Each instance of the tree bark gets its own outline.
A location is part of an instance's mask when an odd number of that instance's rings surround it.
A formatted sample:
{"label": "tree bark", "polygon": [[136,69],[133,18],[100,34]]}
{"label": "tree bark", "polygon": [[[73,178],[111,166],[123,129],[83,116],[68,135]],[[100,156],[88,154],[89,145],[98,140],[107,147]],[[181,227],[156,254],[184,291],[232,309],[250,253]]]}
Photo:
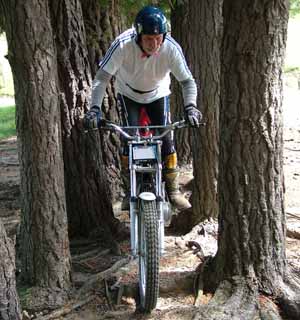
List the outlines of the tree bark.
{"label": "tree bark", "polygon": [[[218,170],[218,145],[220,89],[220,40],[222,24],[222,0],[206,1],[202,1],[188,0],[176,6],[172,13],[172,34],[182,46],[186,56],[188,63],[198,86],[198,107],[203,114],[206,125],[204,128],[181,131],[176,134],[178,148],[178,152],[181,164],[187,164],[193,157],[194,180],[192,198],[192,205],[193,209],[189,222],[192,227],[202,220],[212,217],[217,217],[218,213],[217,188]],[[182,100],[179,96],[180,89],[178,84],[176,84],[175,95],[175,114],[183,112],[182,107],[183,105]]]}
{"label": "tree bark", "polygon": [[[289,283],[284,283],[289,274],[285,258],[285,234],[286,230],[284,204],[282,117],[282,72],[286,40],[288,16],[288,2],[284,0],[273,2],[265,0],[258,2],[233,0],[224,0],[224,35],[222,47],[222,65],[221,69],[222,79],[220,123],[220,161],[219,198],[220,206],[218,248],[216,256],[207,265],[203,279],[217,288],[214,297],[207,306],[204,317],[202,312],[194,319],[234,319],[242,314],[242,319],[264,319],[271,316],[272,310],[263,303],[263,295],[270,296],[285,306],[285,317],[289,319],[298,319],[300,315],[299,285],[296,291],[294,286],[286,289]],[[272,319],[281,319],[277,310],[277,315],[273,314]]]}
{"label": "tree bark", "polygon": [[86,32],[88,55],[89,60],[92,72],[92,77],[94,77],[97,71],[100,60],[105,54],[115,37],[120,34],[125,27],[125,21],[121,14],[119,0],[109,0],[105,6],[100,1],[90,0],[82,0],[81,2],[84,22]]}
{"label": "tree bark", "polygon": [[49,7],[48,2],[32,0],[23,3],[2,0],[1,3],[5,17],[9,52],[8,55],[14,79],[16,106],[16,118],[21,176],[22,215],[20,241],[22,257],[22,275],[26,282],[36,286],[54,288],[64,291],[68,291],[71,285],[70,272],[70,259],[65,196],[64,191],[64,183],[60,121],[58,80],[56,50],[53,40]]}
{"label": "tree bark", "polygon": [[[119,0],[109,0],[106,5],[101,4],[100,1],[90,0],[86,1],[82,1],[83,16],[86,30],[88,54],[93,78],[98,69],[99,62],[105,54],[116,36],[120,34],[125,25],[124,18],[121,16]],[[121,145],[119,137],[115,134],[102,131],[101,136],[102,157],[108,183],[107,189],[113,202],[120,197],[122,179],[121,178],[120,151]],[[102,104],[102,111],[105,118],[115,122],[119,122],[121,115],[117,104],[112,80],[107,89],[107,93]]]}
{"label": "tree bark", "polygon": [[101,139],[98,132],[84,134],[81,124],[82,115],[89,105],[90,90],[92,82],[83,16],[80,0],[74,0],[58,1],[51,1],[52,23],[56,41],[59,79],[60,96],[63,130],[63,153],[64,157],[67,205],[70,237],[89,236],[92,231],[106,239],[110,239],[118,224],[113,215],[111,199],[112,197],[107,179],[101,146]]}
{"label": "tree bark", "polygon": [[282,155],[283,148],[282,127],[282,69],[284,58],[288,16],[288,6],[285,0],[270,4],[267,0],[259,3],[224,0],[224,33],[222,57],[222,99],[220,121],[220,176],[219,185],[220,197],[219,248],[217,256],[217,263],[222,271],[218,274],[223,279],[232,275],[254,276],[258,278],[261,288],[268,293],[274,293],[274,285],[279,277],[283,276],[285,269],[285,224]]}
{"label": "tree bark", "polygon": [[191,220],[192,226],[208,218],[216,218],[218,215],[218,197],[217,193],[219,144],[219,116],[220,94],[220,49],[222,29],[222,0],[216,0],[212,1],[193,1],[193,8],[197,2],[197,10],[191,10],[190,14],[192,20],[199,21],[195,26],[195,31],[190,33],[192,37],[190,43],[201,43],[206,45],[200,45],[198,49],[193,52],[194,62],[192,66],[192,70],[200,86],[199,90],[198,105],[203,114],[206,126],[197,130],[193,130],[193,138],[192,142],[193,158],[194,180],[192,199],[193,214]]}
{"label": "tree bark", "polygon": [[12,241],[7,237],[5,228],[0,218],[0,254],[1,258],[0,263],[0,319],[11,320],[17,320],[22,319],[21,314],[21,310],[19,302],[18,295],[16,290],[15,271],[15,252]]}
{"label": "tree bark", "polygon": [[[189,6],[188,2],[183,4],[177,4],[172,8],[171,13],[171,20],[172,36],[181,46],[189,67],[191,70],[191,64],[194,60],[190,60],[191,48],[190,40],[188,36],[190,24],[188,20]],[[191,139],[191,129],[187,129],[185,130],[181,130],[175,131],[174,137],[178,160],[178,166],[184,166],[191,165],[192,160]],[[181,86],[172,76],[172,82],[171,86],[172,94],[170,98],[171,106],[172,121],[178,120],[182,118],[184,114],[184,110]]]}

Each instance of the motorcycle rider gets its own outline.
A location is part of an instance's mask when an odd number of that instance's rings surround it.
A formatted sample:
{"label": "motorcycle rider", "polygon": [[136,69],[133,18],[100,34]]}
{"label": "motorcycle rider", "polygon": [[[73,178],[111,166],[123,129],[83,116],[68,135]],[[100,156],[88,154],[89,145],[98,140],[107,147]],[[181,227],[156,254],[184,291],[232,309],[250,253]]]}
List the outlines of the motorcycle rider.
{"label": "motorcycle rider", "polygon": [[[86,113],[84,121],[87,128],[97,128],[101,123],[102,118],[101,107],[107,86],[111,78],[115,76],[115,85],[118,100],[122,108],[123,124],[131,126],[138,125],[140,110],[145,108],[152,125],[164,125],[170,122],[169,102],[170,88],[170,72],[174,75],[181,85],[184,103],[185,118],[191,126],[198,127],[202,117],[201,112],[196,108],[197,94],[197,87],[194,79],[188,67],[180,46],[168,33],[168,25],[166,17],[160,9],[152,6],[147,6],[140,10],[135,19],[134,27],[119,35],[112,44],[102,60],[92,85],[91,109]],[[172,133],[164,137],[162,147],[162,154],[164,162],[163,176],[170,201],[178,210],[185,210],[191,207],[190,203],[179,190],[177,160]],[[124,148],[122,159],[122,169],[128,172],[128,149]],[[124,210],[129,208],[129,199],[127,195],[123,201],[122,206]]]}

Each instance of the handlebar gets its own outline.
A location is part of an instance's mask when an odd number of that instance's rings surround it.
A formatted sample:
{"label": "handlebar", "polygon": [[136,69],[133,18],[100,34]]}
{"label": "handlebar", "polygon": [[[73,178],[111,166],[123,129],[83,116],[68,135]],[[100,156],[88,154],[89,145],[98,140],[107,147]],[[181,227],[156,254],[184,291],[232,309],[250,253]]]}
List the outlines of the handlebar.
{"label": "handlebar", "polygon": [[[185,120],[181,120],[172,124],[165,125],[149,126],[126,126],[122,127],[112,122],[106,122],[106,126],[101,128],[108,130],[112,129],[118,132],[124,137],[129,140],[134,140],[138,137],[143,138],[143,140],[160,140],[170,132],[176,129],[187,127]],[[141,137],[138,131],[142,129],[147,130],[160,129],[164,131],[159,135],[155,135],[153,136],[151,135],[147,137],[143,136]],[[134,135],[129,134],[126,130],[136,130],[137,133]]]}
{"label": "handlebar", "polygon": [[[150,140],[160,140],[170,132],[177,129],[189,127],[189,126],[185,120],[181,120],[170,124],[164,125],[137,126],[120,126],[117,124],[113,122],[106,120],[102,120],[102,127],[101,125],[99,129],[108,130],[119,132],[122,136],[128,140],[133,140],[140,139],[149,141]],[[161,134],[152,136],[152,135],[147,136],[142,136],[138,133],[140,129],[149,130],[155,129],[159,129],[163,131]],[[126,130],[136,130],[137,133],[134,135],[129,134]],[[206,123],[203,122],[199,124],[205,127]],[[96,129],[91,129],[94,130],[98,130],[98,128],[94,128]]]}

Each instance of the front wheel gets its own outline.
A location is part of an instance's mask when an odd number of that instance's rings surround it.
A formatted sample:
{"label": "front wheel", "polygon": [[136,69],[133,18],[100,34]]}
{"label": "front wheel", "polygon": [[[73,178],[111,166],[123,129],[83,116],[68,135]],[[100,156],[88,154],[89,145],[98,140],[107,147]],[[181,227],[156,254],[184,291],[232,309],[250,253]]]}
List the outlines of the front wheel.
{"label": "front wheel", "polygon": [[150,201],[140,200],[139,221],[138,227],[139,237],[139,280],[140,308],[142,312],[151,312],[156,307],[159,289],[159,247],[158,226],[158,222],[156,206],[156,201]]}

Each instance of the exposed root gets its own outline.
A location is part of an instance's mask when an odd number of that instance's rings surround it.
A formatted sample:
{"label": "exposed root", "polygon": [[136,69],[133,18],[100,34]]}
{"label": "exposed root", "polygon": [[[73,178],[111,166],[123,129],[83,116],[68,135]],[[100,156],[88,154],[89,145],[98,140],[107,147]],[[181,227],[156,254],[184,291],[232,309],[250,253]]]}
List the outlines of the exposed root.
{"label": "exposed root", "polygon": [[193,320],[242,320],[264,320],[268,319],[277,320],[286,319],[293,320],[300,319],[300,282],[298,277],[292,274],[292,272],[287,272],[288,276],[285,280],[286,283],[278,282],[277,296],[272,299],[268,297],[259,294],[259,289],[257,284],[251,279],[247,279],[236,277],[228,281],[221,282],[214,295],[206,306],[201,303],[201,294],[203,294],[203,283],[199,282],[198,295],[196,303],[199,308]]}
{"label": "exposed root", "polygon": [[59,309],[52,312],[51,313],[38,318],[40,320],[50,320],[59,318],[68,314],[74,310],[83,306],[95,299],[95,296],[90,296],[80,301],[72,302],[71,302]]}
{"label": "exposed root", "polygon": [[69,300],[70,296],[70,292],[65,291],[59,288],[55,288],[51,289],[52,288],[36,287],[30,287],[26,288],[22,287],[19,290],[19,296],[23,311],[26,310],[30,313],[37,313],[42,312],[46,310],[50,311],[58,309],[63,307]]}
{"label": "exposed root", "polygon": [[286,273],[285,282],[280,285],[280,293],[278,296],[277,301],[280,307],[283,312],[284,316],[291,320],[296,320],[300,319],[300,279],[298,274],[290,268]]}
{"label": "exposed root", "polygon": [[92,290],[95,284],[100,282],[105,279],[107,279],[115,272],[123,266],[127,264],[129,262],[130,258],[125,258],[123,259],[118,261],[110,268],[104,271],[91,276],[87,282],[79,289],[77,293],[77,297],[79,297],[85,294],[89,291]]}
{"label": "exposed root", "polygon": [[106,319],[123,320],[146,320],[144,319],[151,320],[167,320],[174,319],[187,320],[191,320],[194,315],[195,315],[197,311],[196,307],[188,307],[184,306],[182,307],[170,308],[163,310],[155,310],[150,314],[145,315],[141,313],[129,311],[115,311],[107,312],[103,315],[96,319],[102,320]]}
{"label": "exposed root", "polygon": [[102,250],[100,253],[98,248],[91,250],[81,254],[79,254],[72,256],[72,260],[73,262],[78,261],[82,262],[92,257],[95,258],[100,257],[98,256],[103,256],[110,253],[110,249],[108,249]]}
{"label": "exposed root", "polygon": [[200,305],[199,310],[193,319],[196,320],[212,320],[216,319],[221,320],[241,320],[239,319],[248,320],[259,319],[258,290],[256,285],[252,281],[248,281],[242,278],[237,277],[232,279],[232,282],[227,281],[223,281],[220,285],[212,298],[207,305],[201,306]]}

